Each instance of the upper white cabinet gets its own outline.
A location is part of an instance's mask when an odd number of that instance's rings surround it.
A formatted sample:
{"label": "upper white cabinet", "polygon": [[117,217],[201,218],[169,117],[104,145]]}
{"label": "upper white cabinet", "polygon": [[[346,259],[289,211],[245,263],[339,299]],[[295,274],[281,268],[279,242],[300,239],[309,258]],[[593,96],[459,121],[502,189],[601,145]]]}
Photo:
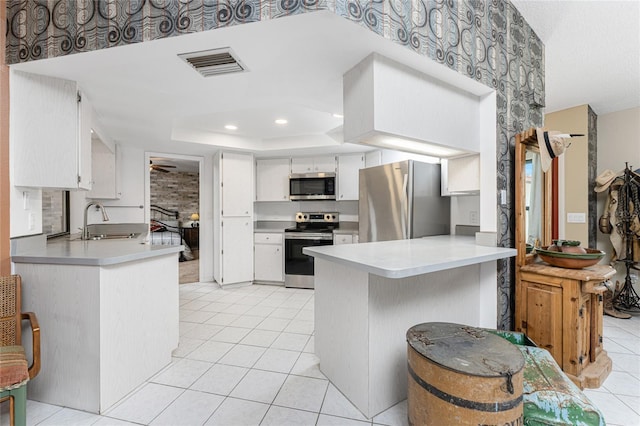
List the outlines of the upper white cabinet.
{"label": "upper white cabinet", "polygon": [[91,189],[91,107],[86,97],[79,91],[76,82],[17,71],[12,69],[10,76],[11,89],[10,94],[10,131],[12,167],[12,184],[16,186],[69,189]]}
{"label": "upper white cabinet", "polygon": [[450,159],[441,159],[441,171],[442,175],[441,180],[441,186],[442,195],[454,195],[477,194],[480,190],[480,154]]}
{"label": "upper white cabinet", "polygon": [[87,198],[98,199],[117,199],[121,198],[119,169],[118,146],[116,145],[111,148],[101,141],[95,134],[92,140],[92,182],[91,189],[87,194]]}
{"label": "upper white cabinet", "polygon": [[319,157],[306,157],[292,158],[291,163],[291,173],[305,173],[328,172],[335,172],[336,168],[336,161],[335,156],[321,156]]}
{"label": "upper white cabinet", "polygon": [[375,151],[370,151],[365,154],[365,167],[370,167],[377,166],[382,164],[382,153],[379,149]]}
{"label": "upper white cabinet", "polygon": [[249,154],[234,153],[226,152],[221,154],[221,191],[222,195],[221,199],[222,203],[221,208],[222,216],[248,216],[253,214],[253,205],[254,169],[253,156]]}
{"label": "upper white cabinet", "polygon": [[365,166],[365,159],[363,154],[355,154],[351,155],[340,155],[337,160],[338,164],[338,192],[337,201],[358,200],[359,194],[359,170]]}
{"label": "upper white cabinet", "polygon": [[261,159],[256,161],[256,201],[289,201],[289,188],[290,158],[280,158],[278,159]]}

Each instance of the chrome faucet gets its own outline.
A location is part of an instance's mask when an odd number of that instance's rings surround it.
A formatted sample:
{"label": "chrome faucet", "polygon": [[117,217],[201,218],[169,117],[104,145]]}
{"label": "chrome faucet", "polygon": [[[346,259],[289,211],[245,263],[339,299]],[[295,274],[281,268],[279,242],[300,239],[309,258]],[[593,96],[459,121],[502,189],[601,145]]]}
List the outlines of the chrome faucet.
{"label": "chrome faucet", "polygon": [[92,201],[87,204],[85,208],[84,215],[84,220],[81,239],[85,240],[89,240],[89,232],[87,222],[88,209],[92,206],[96,206],[96,208],[100,209],[103,217],[103,221],[109,221],[109,217],[104,206],[98,202]]}

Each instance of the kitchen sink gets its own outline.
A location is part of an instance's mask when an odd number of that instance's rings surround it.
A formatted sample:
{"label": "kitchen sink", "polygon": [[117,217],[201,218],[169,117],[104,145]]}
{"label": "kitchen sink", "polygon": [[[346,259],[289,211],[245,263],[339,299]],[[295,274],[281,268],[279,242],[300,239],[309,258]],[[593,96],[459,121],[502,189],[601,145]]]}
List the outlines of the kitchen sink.
{"label": "kitchen sink", "polygon": [[88,225],[89,240],[107,240],[130,239],[137,239],[138,237],[146,235],[148,231],[148,225],[145,223],[119,223],[113,224],[102,223],[98,224],[92,224]]}

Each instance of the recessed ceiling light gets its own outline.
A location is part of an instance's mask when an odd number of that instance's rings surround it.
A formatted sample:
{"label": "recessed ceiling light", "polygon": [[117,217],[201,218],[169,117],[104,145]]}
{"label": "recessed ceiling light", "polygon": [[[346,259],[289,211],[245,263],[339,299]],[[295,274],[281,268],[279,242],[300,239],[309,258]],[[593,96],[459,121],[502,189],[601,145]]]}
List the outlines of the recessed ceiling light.
{"label": "recessed ceiling light", "polygon": [[230,124],[224,125],[225,129],[230,130],[237,130],[238,128],[237,126]]}
{"label": "recessed ceiling light", "polygon": [[342,114],[334,113],[331,115],[336,118],[344,118],[344,116]]}
{"label": "recessed ceiling light", "polygon": [[276,119],[275,122],[276,124],[283,125],[288,123],[288,120],[284,119]]}

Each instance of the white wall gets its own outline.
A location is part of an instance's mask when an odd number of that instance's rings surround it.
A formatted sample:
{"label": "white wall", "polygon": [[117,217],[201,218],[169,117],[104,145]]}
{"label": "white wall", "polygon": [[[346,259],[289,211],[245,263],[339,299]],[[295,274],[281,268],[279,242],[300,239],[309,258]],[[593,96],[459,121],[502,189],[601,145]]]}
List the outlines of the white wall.
{"label": "white wall", "polygon": [[450,197],[451,201],[451,234],[455,234],[455,225],[465,225],[480,226],[480,195],[466,195],[464,196],[454,196]]}
{"label": "white wall", "polygon": [[254,219],[257,221],[294,221],[296,212],[303,211],[340,212],[340,221],[347,222],[358,222],[358,201],[305,201],[295,202],[285,201],[283,202],[254,202]]}
{"label": "white wall", "polygon": [[11,186],[10,199],[10,238],[39,234],[42,232],[42,190],[34,188],[24,188]]}
{"label": "white wall", "polygon": [[[635,170],[640,168],[640,143],[639,139],[640,131],[640,107],[598,116],[597,176],[603,171],[609,169],[615,172],[623,171],[626,161]],[[597,236],[597,248],[609,254],[612,248],[608,234],[603,234],[598,231]],[[598,219],[603,211],[607,198],[607,190],[597,195],[597,213]],[[623,283],[625,274],[623,264],[619,263],[615,265],[618,272],[615,279]],[[606,256],[602,263],[608,263],[611,256]]]}
{"label": "white wall", "polygon": [[[144,151],[139,148],[125,145],[121,145],[119,151],[119,159],[120,163],[119,170],[120,176],[121,198],[116,200],[99,200],[105,207],[110,219],[109,223],[145,223],[145,209],[140,207],[145,205],[145,182],[144,178],[145,168],[145,160]],[[84,208],[89,200],[84,191],[73,191],[71,195],[71,232],[73,233],[83,226],[83,220]],[[101,212],[94,208],[90,208],[87,223],[103,223]]]}
{"label": "white wall", "polygon": [[478,113],[479,97],[375,53],[373,53],[350,70],[346,72],[343,78],[344,128],[344,140],[349,143],[370,142],[374,132],[426,142],[470,152],[480,152],[480,117]]}

